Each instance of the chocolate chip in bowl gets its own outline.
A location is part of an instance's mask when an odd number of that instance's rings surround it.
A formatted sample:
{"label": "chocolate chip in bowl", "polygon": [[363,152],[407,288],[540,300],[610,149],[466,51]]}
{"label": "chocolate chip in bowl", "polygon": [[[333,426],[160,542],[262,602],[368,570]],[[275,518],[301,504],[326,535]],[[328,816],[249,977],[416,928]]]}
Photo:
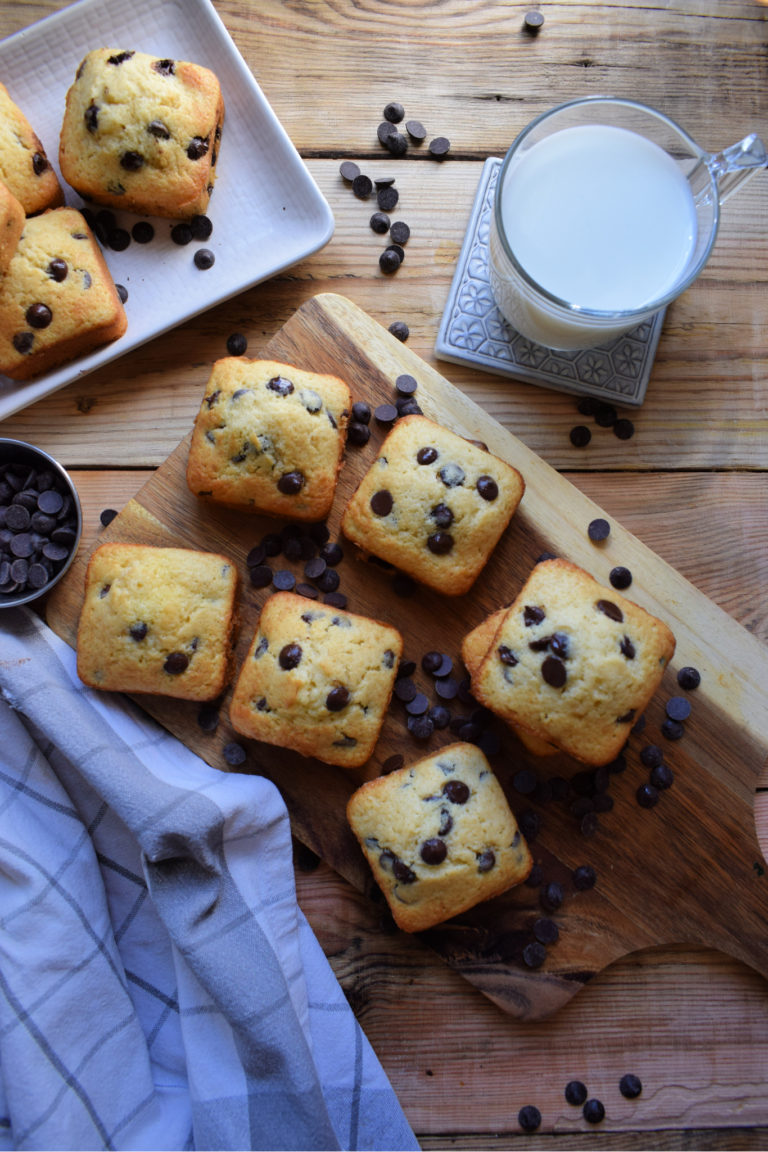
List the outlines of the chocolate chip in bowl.
{"label": "chocolate chip in bowl", "polygon": [[74,483],[61,465],[45,452],[27,443],[10,439],[0,439],[0,608],[17,606],[34,601],[48,593],[67,571],[75,557],[82,532],[82,510]]}

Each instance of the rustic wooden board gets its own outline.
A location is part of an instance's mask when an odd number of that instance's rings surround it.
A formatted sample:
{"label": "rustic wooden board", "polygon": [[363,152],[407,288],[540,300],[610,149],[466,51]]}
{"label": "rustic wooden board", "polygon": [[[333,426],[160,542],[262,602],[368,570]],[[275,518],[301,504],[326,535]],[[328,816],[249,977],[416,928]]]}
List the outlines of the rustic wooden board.
{"label": "rustic wooden board", "polygon": [[[546,879],[562,882],[567,899],[555,916],[561,935],[541,969],[524,967],[519,956],[541,911],[538,889],[522,887],[424,935],[425,941],[496,1003],[516,1017],[536,1019],[553,1012],[608,963],[641,947],[672,943],[701,944],[721,949],[768,976],[768,877],[754,829],[754,787],[768,755],[768,718],[764,703],[768,650],[615,521],[605,545],[591,545],[585,529],[601,509],[362,311],[343,297],[324,293],[305,303],[262,352],[306,368],[343,375],[356,398],[378,403],[392,398],[394,379],[408,371],[419,380],[419,399],[424,413],[460,433],[482,441],[521,471],[528,485],[522,505],[476,587],[467,597],[451,600],[423,590],[406,599],[392,593],[392,574],[357,557],[349,545],[339,573],[352,610],[394,622],[403,632],[407,656],[415,660],[435,647],[458,659],[461,638],[489,614],[512,599],[541,552],[549,549],[580,564],[605,583],[614,564],[629,566],[635,578],[628,595],[668,622],[678,639],[676,658],[648,712],[646,731],[628,742],[626,771],[611,778],[613,810],[600,816],[597,832],[586,838],[565,803],[519,796],[511,785],[514,772],[526,763],[536,766],[541,778],[578,773],[579,766],[559,756],[534,762],[501,725],[502,751],[492,760],[517,814],[529,806],[539,814],[541,830],[531,846]],[[395,751],[415,760],[424,750],[408,736],[403,710],[394,702],[372,761],[359,772],[347,772],[251,742],[244,770],[262,772],[277,783],[289,804],[295,833],[357,887],[375,896],[365,863],[344,820],[345,798]],[[228,552],[244,572],[240,658],[245,652],[267,592],[250,589],[243,563],[248,550],[275,522],[197,504],[184,483],[188,440],[184,440],[101,537],[219,549]],[[637,806],[634,792],[648,776],[637,755],[644,742],[660,742],[665,699],[677,692],[675,669],[693,663],[703,674],[683,740],[664,745],[676,783],[650,812]],[[197,725],[195,705],[145,696],[142,705],[211,764],[225,769],[221,748],[233,736],[226,722],[226,700],[216,734],[204,734]],[[48,622],[73,644],[87,553],[83,553],[48,605]],[[349,448],[329,526],[335,537],[343,504],[373,458],[385,432],[377,428],[365,449]],[[575,893],[570,879],[573,867],[590,862],[599,879],[591,892]],[[434,734],[431,750],[456,738],[448,731]],[[421,687],[430,692],[429,678],[418,672]]]}

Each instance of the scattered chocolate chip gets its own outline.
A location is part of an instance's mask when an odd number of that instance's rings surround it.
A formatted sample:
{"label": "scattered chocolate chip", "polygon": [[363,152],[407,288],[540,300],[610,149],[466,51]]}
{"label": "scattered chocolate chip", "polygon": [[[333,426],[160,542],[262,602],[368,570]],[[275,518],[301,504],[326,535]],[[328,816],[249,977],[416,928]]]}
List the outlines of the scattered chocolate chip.
{"label": "scattered chocolate chip", "polygon": [[407,139],[403,134],[394,130],[385,136],[383,143],[389,152],[394,156],[401,156],[405,154],[407,150]]}
{"label": "scattered chocolate chip", "polygon": [[408,134],[415,142],[420,142],[426,139],[427,133],[426,129],[422,123],[416,120],[412,119],[406,122],[405,127]]}
{"label": "scattered chocolate chip", "polygon": [[[380,188],[377,192],[377,200],[378,208],[383,212],[389,213],[393,210],[399,201],[399,191],[393,185],[388,187]],[[393,236],[391,236],[394,242],[397,239]]]}
{"label": "scattered chocolate chip", "polygon": [[346,160],[341,163],[339,171],[343,179],[350,183],[351,183],[361,174],[359,166],[352,161]]}
{"label": "scattered chocolate chip", "polygon": [[532,1105],[526,1105],[519,1110],[518,1115],[518,1124],[523,1131],[532,1132],[540,1128],[542,1117],[539,1109]]}
{"label": "scattered chocolate chip", "polygon": [[450,149],[450,141],[445,137],[440,136],[433,139],[429,145],[429,152],[438,159],[442,159],[446,156]]}
{"label": "scattered chocolate chip", "polygon": [[423,715],[427,713],[429,708],[429,701],[425,693],[417,692],[413,699],[407,702],[405,706],[406,712],[410,715]]}
{"label": "scattered chocolate chip", "polygon": [[405,114],[404,107],[399,102],[390,102],[384,107],[383,114],[385,120],[393,124],[400,123],[403,119]]}
{"label": "scattered chocolate chip", "polygon": [[636,794],[637,801],[640,806],[647,809],[654,807],[658,803],[659,797],[659,792],[651,783],[644,783],[638,787]]}
{"label": "scattered chocolate chip", "polygon": [[355,196],[360,199],[366,199],[370,197],[373,191],[373,184],[370,178],[364,174],[360,174],[353,179],[352,185],[352,189]]}
{"label": "scattered chocolate chip", "polygon": [[695,667],[688,666],[680,669],[677,675],[677,681],[680,687],[686,690],[693,690],[698,687],[701,681],[701,676],[699,672]]}
{"label": "scattered chocolate chip", "polygon": [[690,716],[691,710],[690,702],[686,698],[678,696],[673,696],[666,703],[665,710],[667,717],[672,720],[681,722],[686,720]]}
{"label": "scattered chocolate chip", "polygon": [[428,711],[428,716],[437,730],[442,730],[448,727],[451,719],[451,714],[449,709],[442,705],[435,705]]}
{"label": "scattered chocolate chip", "polygon": [[194,239],[198,241],[204,241],[209,239],[213,230],[213,223],[207,215],[201,214],[195,214],[190,221],[190,227]]}
{"label": "scattered chocolate chip", "polygon": [[375,233],[383,235],[389,231],[390,225],[390,219],[383,211],[376,211],[370,218],[369,223],[370,227]]}
{"label": "scattered chocolate chip", "polygon": [[603,1103],[597,1099],[593,1098],[587,1100],[583,1106],[582,1112],[585,1120],[591,1124],[597,1124],[603,1121],[605,1117],[605,1109]]}
{"label": "scattered chocolate chip", "polygon": [[662,749],[658,745],[652,744],[647,744],[639,751],[640,759],[644,766],[651,768],[655,767],[662,763],[664,754]]}
{"label": "scattered chocolate chip", "polygon": [[120,299],[124,305],[128,298],[128,291],[126,287],[120,283],[116,283],[115,288]]}
{"label": "scattered chocolate chip", "polygon": [[596,518],[589,523],[588,528],[588,535],[590,540],[594,543],[601,542],[608,538],[610,531],[610,525],[608,521],[602,518]]}
{"label": "scattered chocolate chip", "polygon": [[[530,808],[521,811],[518,817],[518,824],[521,832],[528,842],[533,841],[538,837],[540,831],[541,819],[537,812]],[[549,909],[554,911],[554,906]]]}
{"label": "scattered chocolate chip", "polygon": [[588,1091],[586,1086],[581,1080],[572,1080],[566,1085],[564,1093],[566,1101],[571,1105],[581,1107],[585,1102],[588,1095]]}
{"label": "scattered chocolate chip", "polygon": [[671,787],[674,782],[674,775],[671,769],[665,763],[661,763],[652,769],[650,775],[650,782],[658,791],[662,791]]}
{"label": "scattered chocolate chip", "polygon": [[350,444],[357,447],[362,447],[369,441],[371,433],[370,429],[366,424],[352,420],[347,427],[347,439]]}
{"label": "scattered chocolate chip", "polygon": [[235,357],[244,355],[248,345],[247,338],[241,333],[236,332],[229,335],[226,342],[226,348],[229,355]]}
{"label": "scattered chocolate chip", "polygon": [[379,260],[379,265],[383,273],[390,274],[394,272],[399,268],[402,261],[395,248],[391,247],[381,253]]}
{"label": "scattered chocolate chip", "polygon": [[222,750],[222,754],[226,763],[232,767],[238,766],[245,762],[246,758],[246,753],[244,748],[238,742],[229,742]]}
{"label": "scattered chocolate chip", "polygon": [[109,525],[115,518],[118,514],[117,510],[108,508],[103,510],[100,514],[100,523],[105,527]]}
{"label": "scattered chocolate chip", "polygon": [[522,958],[526,966],[532,969],[537,969],[542,966],[546,959],[547,954],[545,946],[536,940],[526,945],[523,949]]}
{"label": "scattered chocolate chip", "polygon": [[191,229],[188,224],[182,222],[176,224],[171,228],[170,235],[173,242],[180,246],[185,246],[191,242],[193,238]]}
{"label": "scattered chocolate chip", "polygon": [[407,727],[409,732],[414,739],[421,741],[429,740],[433,733],[434,729],[434,725],[431,719],[425,715],[420,716],[409,716],[407,722]]}
{"label": "scattered chocolate chip", "polygon": [[544,22],[544,16],[540,11],[532,10],[525,14],[523,25],[526,32],[533,36],[538,34]]}
{"label": "scattered chocolate chip", "polygon": [[558,882],[552,881],[546,885],[542,891],[540,898],[540,902],[545,909],[549,911],[555,911],[561,907],[564,897],[562,886]]}
{"label": "scattered chocolate chip", "polygon": [[661,729],[662,735],[667,739],[671,741],[676,741],[682,738],[685,733],[684,725],[680,722],[675,720],[668,719],[663,722]]}
{"label": "scattered chocolate chip", "polygon": [[389,325],[388,331],[397,339],[403,342],[407,341],[410,332],[407,324],[402,321],[395,321]]}
{"label": "scattered chocolate chip", "polygon": [[410,228],[408,224],[403,221],[394,221],[389,228],[391,240],[398,245],[403,245],[407,243],[410,237]]}
{"label": "scattered chocolate chip", "polygon": [[625,567],[620,566],[616,566],[609,572],[609,580],[612,586],[618,590],[623,590],[629,587],[632,582],[632,574],[630,570]]}
{"label": "scattered chocolate chip", "polygon": [[641,1095],[642,1089],[642,1083],[639,1077],[633,1074],[629,1073],[622,1076],[619,1085],[619,1089],[622,1095],[627,1099],[634,1099]]}
{"label": "scattered chocolate chip", "polygon": [[374,411],[374,417],[378,423],[385,424],[391,424],[397,419],[398,413],[395,405],[386,403],[377,406]]}
{"label": "scattered chocolate chip", "polygon": [[586,448],[592,438],[592,433],[585,424],[578,424],[572,428],[568,435],[572,445],[576,448]]}
{"label": "scattered chocolate chip", "polygon": [[633,422],[626,418],[621,418],[616,420],[612,427],[613,432],[616,437],[621,440],[629,440],[633,435],[635,430]]}
{"label": "scattered chocolate chip", "polygon": [[403,767],[405,762],[404,755],[397,753],[388,757],[382,764],[382,774],[387,775]]}
{"label": "scattered chocolate chip", "polygon": [[607,428],[611,427],[616,423],[618,416],[617,412],[614,406],[610,404],[600,402],[597,407],[594,414],[595,423],[601,427]]}
{"label": "scattered chocolate chip", "polygon": [[195,266],[201,270],[207,270],[211,268],[215,262],[215,255],[209,248],[201,248],[195,252],[193,259]]}
{"label": "scattered chocolate chip", "polygon": [[537,941],[544,945],[550,945],[556,943],[559,938],[559,930],[556,923],[548,917],[543,917],[538,919],[534,922],[533,929],[533,933]]}

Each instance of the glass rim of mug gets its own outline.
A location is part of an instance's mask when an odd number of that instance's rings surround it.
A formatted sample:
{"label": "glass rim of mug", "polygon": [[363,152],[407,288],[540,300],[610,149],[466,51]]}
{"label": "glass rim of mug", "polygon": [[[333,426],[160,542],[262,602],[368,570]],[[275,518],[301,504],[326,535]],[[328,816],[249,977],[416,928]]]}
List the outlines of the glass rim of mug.
{"label": "glass rim of mug", "polygon": [[561,103],[540,114],[527,124],[512,142],[502,162],[497,179],[494,203],[494,215],[497,233],[505,254],[526,284],[549,303],[575,316],[599,320],[620,320],[649,315],[663,308],[674,300],[693,283],[707,262],[718,232],[720,216],[719,198],[716,180],[710,170],[709,177],[713,193],[713,219],[708,242],[692,269],[673,289],[642,307],[622,310],[600,310],[574,304],[550,292],[536,281],[519,262],[510,247],[502,219],[500,194],[505,174],[511,161],[524,141],[542,122],[563,111],[581,106],[600,104],[621,105],[649,115],[666,124],[683,139],[700,160],[706,160],[708,155],[675,120],[649,105],[628,98],[598,94],[593,94]]}

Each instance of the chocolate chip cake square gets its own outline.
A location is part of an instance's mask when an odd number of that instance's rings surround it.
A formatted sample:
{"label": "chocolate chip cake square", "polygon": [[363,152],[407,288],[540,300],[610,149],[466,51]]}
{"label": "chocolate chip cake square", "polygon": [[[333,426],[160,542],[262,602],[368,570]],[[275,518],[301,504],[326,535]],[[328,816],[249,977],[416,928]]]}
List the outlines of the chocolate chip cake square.
{"label": "chocolate chip cake square", "polygon": [[486,654],[471,676],[472,692],[480,702],[515,727],[588,764],[597,766],[609,763],[620,753],[632,726],[656,691],[675,648],[675,639],[667,625],[612,589],[603,588],[588,572],[565,560],[552,559],[537,564],[514,603],[504,612]]}
{"label": "chocolate chip cake square", "polygon": [[523,882],[534,863],[501,787],[481,749],[472,744],[459,742],[390,774],[365,783],[349,799],[346,815],[399,927],[409,932],[423,931]]}
{"label": "chocolate chip cake square", "polygon": [[108,542],[95,550],[86,570],[85,595],[77,635],[77,668],[80,679],[92,688],[137,693],[149,693],[196,701],[210,701],[225,689],[232,671],[238,578],[235,565],[224,555],[193,550]]}
{"label": "chocolate chip cake square", "polygon": [[210,70],[191,62],[162,58],[130,49],[99,48],[86,54],[67,93],[59,146],[59,160],[63,177],[84,199],[116,209],[171,218],[187,218],[206,212],[213,186],[224,118],[224,104],[218,77]]}
{"label": "chocolate chip cake square", "polygon": [[127,326],[126,313],[96,239],[81,213],[73,208],[57,208],[27,219],[5,275],[0,280],[0,371],[14,380],[26,380],[117,339],[125,333]]}
{"label": "chocolate chip cake square", "polygon": [[420,415],[402,417],[386,438],[377,457],[347,505],[341,522],[344,534],[366,552],[387,561],[420,582],[448,596],[467,593],[488,560],[523,496],[524,482],[518,471],[480,446],[461,437]]}
{"label": "chocolate chip cake square", "polygon": [[0,178],[20,203],[26,215],[35,215],[48,209],[64,205],[64,195],[57,176],[47,157],[44,147],[21,108],[14,101],[5,85],[0,82]]}
{"label": "chocolate chip cake square", "polygon": [[396,629],[363,616],[321,605],[289,592],[277,592],[265,602],[247,657],[241,667],[230,708],[231,724],[241,735],[297,751],[302,755],[344,767],[356,767],[365,763],[373,752],[388,707],[403,646],[402,637]]}
{"label": "chocolate chip cake square", "polygon": [[258,512],[304,521],[320,521],[330,512],[342,461],[351,398],[348,386],[337,377],[306,371],[279,362],[227,356],[214,364],[193,429],[187,468],[187,485],[196,496],[248,512]]}

